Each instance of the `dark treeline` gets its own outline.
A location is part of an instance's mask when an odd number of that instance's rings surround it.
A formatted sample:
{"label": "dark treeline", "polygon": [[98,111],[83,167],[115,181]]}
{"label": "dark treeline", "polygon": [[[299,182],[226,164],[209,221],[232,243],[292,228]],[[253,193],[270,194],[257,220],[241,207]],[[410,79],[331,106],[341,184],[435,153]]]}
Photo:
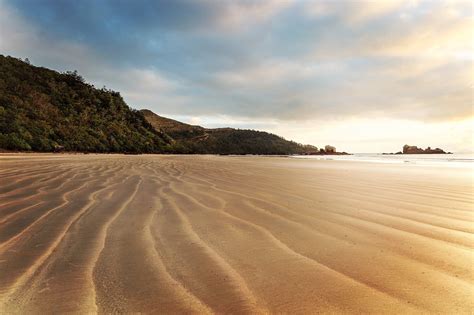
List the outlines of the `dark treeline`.
{"label": "dark treeline", "polygon": [[201,140],[196,141],[190,140],[181,140],[177,142],[176,149],[186,153],[215,154],[252,154],[275,155],[302,154],[306,152],[306,146],[287,140],[276,135],[261,131],[225,128],[220,129],[206,129],[208,136]]}
{"label": "dark treeline", "polygon": [[274,155],[305,154],[317,151],[317,148],[312,146],[299,144],[295,142],[286,140],[279,136],[269,133],[261,131],[229,128],[208,129],[203,127],[190,125],[159,116],[148,110],[140,110],[152,126],[170,136],[173,140],[173,148],[176,153],[220,154],[257,154]]}

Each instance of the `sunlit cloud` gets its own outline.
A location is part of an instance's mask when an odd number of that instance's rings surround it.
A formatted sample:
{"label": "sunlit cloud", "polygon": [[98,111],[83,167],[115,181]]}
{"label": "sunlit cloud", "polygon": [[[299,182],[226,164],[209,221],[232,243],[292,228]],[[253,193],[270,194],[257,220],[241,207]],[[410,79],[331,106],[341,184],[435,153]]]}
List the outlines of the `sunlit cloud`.
{"label": "sunlit cloud", "polygon": [[372,1],[336,1],[324,0],[322,1],[308,1],[306,4],[306,13],[315,17],[321,17],[334,16],[349,24],[354,24],[366,22],[370,20],[382,17],[387,14],[392,13],[401,7],[411,7],[416,6],[418,1],[396,0]]}

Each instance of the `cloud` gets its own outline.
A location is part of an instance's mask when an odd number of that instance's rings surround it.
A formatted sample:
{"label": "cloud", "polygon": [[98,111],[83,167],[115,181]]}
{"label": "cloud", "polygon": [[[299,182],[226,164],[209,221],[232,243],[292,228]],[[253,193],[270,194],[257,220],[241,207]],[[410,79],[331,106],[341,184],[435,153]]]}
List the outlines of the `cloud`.
{"label": "cloud", "polygon": [[[60,71],[78,69],[80,74],[99,88],[104,86],[120,92],[130,106],[137,108],[150,108],[158,112],[166,113],[166,107],[170,108],[182,106],[190,101],[180,93],[180,83],[169,78],[155,69],[130,67],[128,66],[118,67],[85,44],[64,39],[58,39],[53,37],[48,33],[34,27],[12,7],[0,1],[0,52],[22,58],[28,57],[33,64],[48,67]],[[166,104],[163,108],[160,104]]]}
{"label": "cloud", "polygon": [[473,28],[472,9],[468,1],[437,2],[399,1],[217,1],[206,0],[146,1],[111,1],[0,0],[0,51],[22,57],[29,57],[34,63],[63,71],[76,69],[94,84],[119,90],[130,105],[137,108],[148,107],[162,114],[215,117],[231,116],[237,121],[270,119],[287,123],[360,117],[389,117],[419,121],[445,121],[472,116],[472,33]]}
{"label": "cloud", "polygon": [[372,1],[368,0],[360,1],[333,1],[326,0],[322,1],[309,1],[306,5],[306,13],[315,17],[321,17],[334,16],[349,24],[357,24],[380,18],[401,8],[409,6],[411,7],[416,6],[417,1],[397,0]]}
{"label": "cloud", "polygon": [[2,1],[0,1],[0,52],[8,54],[12,54],[16,57],[28,57],[33,61],[40,61],[45,65],[51,64],[60,69],[72,69],[69,67],[79,66],[81,60],[85,60],[90,61],[95,59],[89,49],[78,43],[50,38],[44,31],[37,29],[18,14],[14,9],[7,5]]}
{"label": "cloud", "polygon": [[233,29],[248,28],[267,20],[282,10],[289,6],[294,2],[291,0],[273,0],[251,1],[227,1],[217,2],[210,0],[210,6],[213,6],[217,5],[222,7],[216,21],[218,26]]}

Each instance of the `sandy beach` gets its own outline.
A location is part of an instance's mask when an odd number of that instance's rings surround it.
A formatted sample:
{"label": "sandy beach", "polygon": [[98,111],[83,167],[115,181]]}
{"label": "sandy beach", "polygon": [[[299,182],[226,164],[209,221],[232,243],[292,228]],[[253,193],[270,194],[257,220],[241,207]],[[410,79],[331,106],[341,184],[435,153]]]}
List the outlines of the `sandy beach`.
{"label": "sandy beach", "polygon": [[86,313],[136,312],[151,313],[301,313],[399,313],[471,313],[474,308],[474,198],[472,169],[358,162],[301,160],[281,157],[252,157],[125,155],[55,155],[0,155],[0,312],[5,314]]}

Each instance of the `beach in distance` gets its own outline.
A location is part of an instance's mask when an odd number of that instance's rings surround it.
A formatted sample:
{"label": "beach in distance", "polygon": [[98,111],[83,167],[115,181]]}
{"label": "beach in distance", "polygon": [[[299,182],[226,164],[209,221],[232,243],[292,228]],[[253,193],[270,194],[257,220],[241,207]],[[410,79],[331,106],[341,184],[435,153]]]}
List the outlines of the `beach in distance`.
{"label": "beach in distance", "polygon": [[447,163],[421,165],[414,163],[373,163],[369,161],[304,159],[300,158],[244,156],[46,154],[0,154],[0,314],[78,313],[237,314],[329,314],[471,314],[474,307],[474,191],[472,162],[452,167]]}

